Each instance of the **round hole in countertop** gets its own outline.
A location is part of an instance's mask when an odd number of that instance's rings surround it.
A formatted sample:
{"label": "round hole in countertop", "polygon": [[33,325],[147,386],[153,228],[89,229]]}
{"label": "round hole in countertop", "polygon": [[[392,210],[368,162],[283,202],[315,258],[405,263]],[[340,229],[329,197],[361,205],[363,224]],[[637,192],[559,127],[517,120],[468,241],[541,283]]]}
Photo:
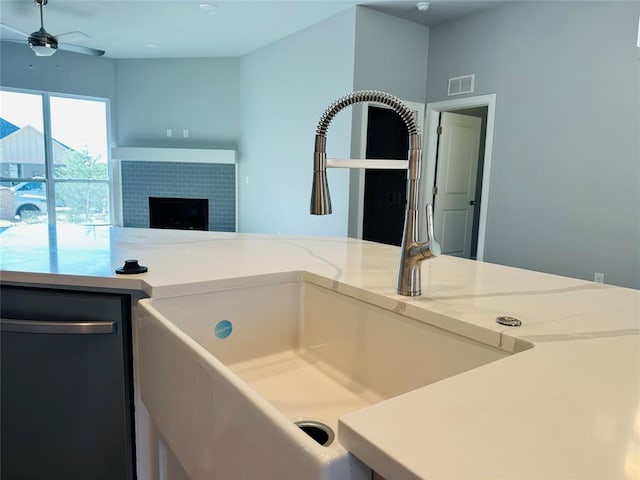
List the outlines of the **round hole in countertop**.
{"label": "round hole in countertop", "polygon": [[309,436],[318,443],[323,446],[328,446],[334,441],[334,431],[327,425],[318,421],[306,420],[294,422],[298,427]]}

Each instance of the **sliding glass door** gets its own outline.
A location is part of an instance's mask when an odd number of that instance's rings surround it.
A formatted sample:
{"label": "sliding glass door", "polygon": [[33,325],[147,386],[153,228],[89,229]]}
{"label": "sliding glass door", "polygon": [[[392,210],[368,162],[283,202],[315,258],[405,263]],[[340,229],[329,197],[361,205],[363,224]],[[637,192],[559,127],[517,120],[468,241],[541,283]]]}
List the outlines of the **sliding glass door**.
{"label": "sliding glass door", "polygon": [[102,99],[65,96],[47,93],[0,90],[0,224],[6,227],[27,223],[68,223],[90,225],[111,224],[108,142],[109,111],[107,101]]}

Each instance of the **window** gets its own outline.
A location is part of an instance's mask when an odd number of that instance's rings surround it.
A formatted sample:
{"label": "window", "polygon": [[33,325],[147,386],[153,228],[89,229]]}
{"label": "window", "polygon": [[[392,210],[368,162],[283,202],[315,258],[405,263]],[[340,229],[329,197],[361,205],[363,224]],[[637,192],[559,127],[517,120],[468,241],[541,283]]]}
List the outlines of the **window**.
{"label": "window", "polygon": [[90,225],[103,225],[111,223],[108,148],[108,135],[109,113],[107,100],[74,96],[65,96],[47,93],[0,90],[0,221],[4,227],[25,223],[70,223]]}

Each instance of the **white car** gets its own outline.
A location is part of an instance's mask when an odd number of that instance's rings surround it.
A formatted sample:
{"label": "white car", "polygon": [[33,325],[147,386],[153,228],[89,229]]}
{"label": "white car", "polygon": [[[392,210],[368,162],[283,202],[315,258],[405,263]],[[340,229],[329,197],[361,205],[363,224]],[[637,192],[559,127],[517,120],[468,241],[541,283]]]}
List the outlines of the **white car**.
{"label": "white car", "polygon": [[15,192],[15,216],[23,220],[34,216],[47,214],[45,182],[22,182],[13,187]]}

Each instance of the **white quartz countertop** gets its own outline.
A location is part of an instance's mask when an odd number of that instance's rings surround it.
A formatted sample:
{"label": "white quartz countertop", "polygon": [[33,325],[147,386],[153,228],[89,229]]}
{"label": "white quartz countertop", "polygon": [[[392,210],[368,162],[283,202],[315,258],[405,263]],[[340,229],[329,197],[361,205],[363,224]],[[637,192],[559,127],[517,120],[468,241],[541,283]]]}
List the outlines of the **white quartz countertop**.
{"label": "white quartz countertop", "polygon": [[[443,320],[437,326],[509,350],[521,339],[534,343],[534,348],[341,417],[338,435],[341,444],[388,480],[489,478],[494,479],[640,479],[640,291],[474,261],[443,256],[422,263],[422,297],[408,298],[394,294],[399,248],[346,238],[318,238],[249,234],[70,226],[51,231],[41,224],[12,227],[0,234],[0,278],[2,282],[142,290],[151,297],[175,296],[229,287],[247,277],[295,271],[321,278],[326,286],[421,320],[425,311],[441,313]],[[115,270],[127,259],[135,259],[150,269],[146,274],[116,275]],[[497,315],[518,317],[524,324],[516,329],[495,324]]]}

